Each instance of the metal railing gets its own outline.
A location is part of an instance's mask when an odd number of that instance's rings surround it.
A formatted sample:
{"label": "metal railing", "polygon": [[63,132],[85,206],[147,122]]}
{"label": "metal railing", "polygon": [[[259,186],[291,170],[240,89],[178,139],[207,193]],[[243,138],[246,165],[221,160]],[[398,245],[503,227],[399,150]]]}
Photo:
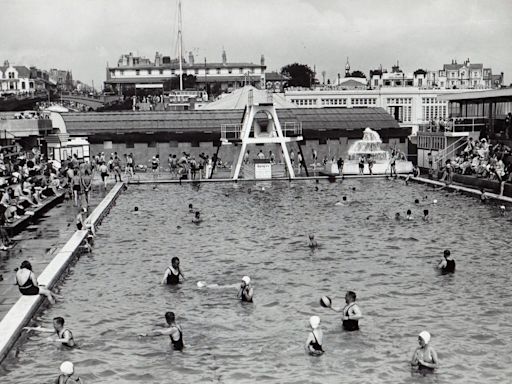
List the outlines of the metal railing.
{"label": "metal railing", "polygon": [[435,122],[431,122],[423,124],[419,124],[419,132],[443,133],[444,132],[478,132],[487,126],[488,122],[488,118],[484,117],[458,117],[456,118],[451,118],[446,121]]}
{"label": "metal railing", "polygon": [[239,124],[222,124],[221,127],[221,140],[225,141],[234,140],[239,140],[241,135],[242,129],[242,124],[238,123]]}
{"label": "metal railing", "polygon": [[463,136],[458,139],[454,142],[446,147],[445,149],[441,150],[438,152],[437,161],[441,163],[442,164],[444,164],[447,159],[451,159],[456,155],[458,151],[467,145],[467,137]]}
{"label": "metal railing", "polygon": [[300,122],[286,122],[282,125],[283,135],[286,137],[292,137],[301,136],[302,134],[302,123]]}

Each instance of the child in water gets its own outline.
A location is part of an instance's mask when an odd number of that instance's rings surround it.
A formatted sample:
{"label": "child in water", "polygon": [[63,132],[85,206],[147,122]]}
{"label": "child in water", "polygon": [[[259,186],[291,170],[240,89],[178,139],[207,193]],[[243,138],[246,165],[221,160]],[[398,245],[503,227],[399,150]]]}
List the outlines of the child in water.
{"label": "child in water", "polygon": [[315,238],[314,234],[310,233],[312,234],[309,234],[309,244],[308,246],[313,249],[317,248],[318,246],[318,244]]}

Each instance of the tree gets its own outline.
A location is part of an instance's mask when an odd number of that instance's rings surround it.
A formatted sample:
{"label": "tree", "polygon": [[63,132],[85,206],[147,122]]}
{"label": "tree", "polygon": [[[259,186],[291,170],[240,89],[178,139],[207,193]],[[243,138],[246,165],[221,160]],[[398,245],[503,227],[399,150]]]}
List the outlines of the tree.
{"label": "tree", "polygon": [[362,71],[356,70],[357,71],[353,71],[350,75],[350,77],[361,78],[365,78],[366,80],[366,76]]}
{"label": "tree", "polygon": [[297,63],[293,63],[285,66],[281,68],[281,74],[289,78],[288,83],[289,87],[290,86],[311,87],[315,82],[313,70],[309,66],[302,64]]}

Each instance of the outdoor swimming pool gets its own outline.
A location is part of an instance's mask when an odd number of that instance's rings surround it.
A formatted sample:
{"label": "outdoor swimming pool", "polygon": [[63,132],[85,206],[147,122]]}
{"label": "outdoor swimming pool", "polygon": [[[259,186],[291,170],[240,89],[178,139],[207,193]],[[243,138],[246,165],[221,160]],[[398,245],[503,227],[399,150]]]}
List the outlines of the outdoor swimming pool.
{"label": "outdoor swimming pool", "polygon": [[[481,205],[477,199],[395,181],[368,179],[319,184],[318,193],[313,182],[282,182],[247,184],[160,185],[156,191],[150,186],[129,187],[98,231],[93,253],[82,257],[60,288],[65,299],[41,314],[42,326],[50,326],[52,317],[63,316],[81,348],[70,351],[46,342],[44,335],[33,335],[19,346],[18,356],[5,361],[0,368],[2,383],[49,382],[57,376],[61,361],[72,360],[78,373],[88,383],[156,383],[176,381],[182,383],[246,383],[263,382],[296,383],[505,383],[512,374],[510,347],[512,340],[512,292],[508,289],[512,258],[510,250],[511,216],[501,217],[495,207]],[[364,318],[360,321],[361,331],[350,333],[341,331],[341,314],[319,307],[319,297],[328,294],[340,303],[347,289],[355,290]],[[425,328],[432,333],[432,346],[437,350],[441,366],[435,375],[420,377],[411,373],[409,361],[417,342],[417,334]],[[183,353],[172,351],[168,337],[138,339],[137,335],[164,324],[163,312],[174,310],[188,346]],[[221,284],[238,283],[245,274],[250,275],[255,287],[255,304],[241,304],[235,299],[236,290],[198,289],[197,280]],[[308,318],[315,313],[322,318],[325,355],[311,358],[303,348],[309,329]],[[159,285],[165,269],[173,256],[179,256],[186,281],[177,288]],[[447,247],[457,262],[457,273],[452,276],[439,276],[433,269]],[[192,203],[200,210],[205,221],[198,226],[192,224],[187,204]],[[395,222],[393,214],[413,209],[413,222]],[[321,247],[313,252],[307,246],[307,232],[314,232]],[[425,207],[430,210],[434,222],[424,224],[420,214]],[[436,206],[420,207],[413,203],[416,197],[423,203],[439,200]],[[348,206],[334,206],[344,195],[348,196]],[[140,214],[130,212],[139,205]]]}

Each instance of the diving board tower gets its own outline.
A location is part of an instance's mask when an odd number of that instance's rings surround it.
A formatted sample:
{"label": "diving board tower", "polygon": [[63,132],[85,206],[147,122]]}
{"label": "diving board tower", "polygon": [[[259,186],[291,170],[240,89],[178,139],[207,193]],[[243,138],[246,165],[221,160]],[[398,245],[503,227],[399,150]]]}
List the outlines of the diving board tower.
{"label": "diving board tower", "polygon": [[248,92],[248,99],[241,124],[225,124],[221,125],[221,141],[223,145],[237,144],[241,143],[241,147],[232,176],[232,180],[238,180],[244,161],[245,154],[249,145],[264,144],[280,144],[285,165],[287,170],[288,178],[293,179],[295,175],[286,143],[302,141],[302,127],[300,123],[296,122],[286,122],[283,127],[280,122],[277,113],[273,100],[272,93],[267,92],[266,98],[266,102],[254,104],[253,89]]}

